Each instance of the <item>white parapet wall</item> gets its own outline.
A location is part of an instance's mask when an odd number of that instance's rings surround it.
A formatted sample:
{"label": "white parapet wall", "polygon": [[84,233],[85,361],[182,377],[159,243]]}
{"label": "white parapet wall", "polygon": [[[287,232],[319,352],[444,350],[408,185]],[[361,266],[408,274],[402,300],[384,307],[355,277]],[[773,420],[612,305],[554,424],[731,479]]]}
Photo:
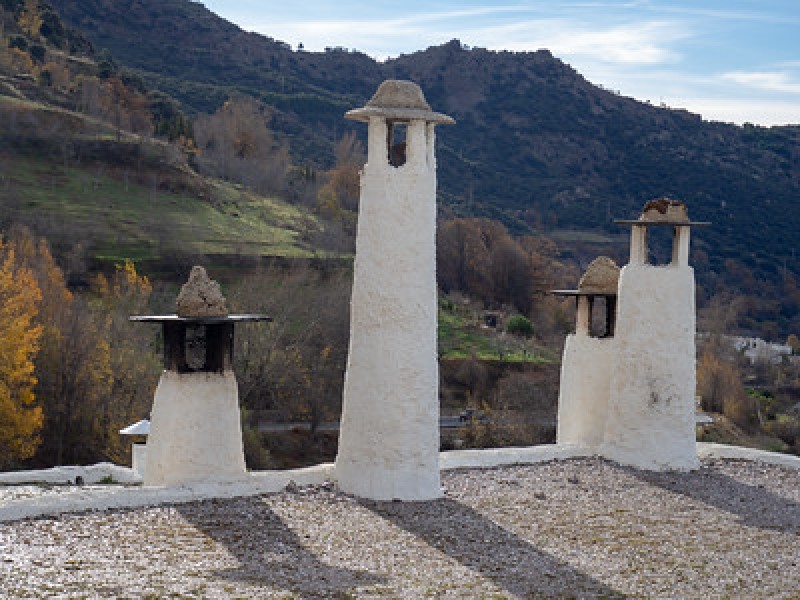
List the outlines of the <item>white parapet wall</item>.
{"label": "white parapet wall", "polygon": [[557,444],[562,445],[577,444],[591,451],[596,451],[602,443],[605,435],[612,373],[615,356],[615,338],[597,338],[578,333],[567,336],[562,361],[557,424]]}
{"label": "white parapet wall", "polygon": [[244,477],[246,472],[243,449],[238,398],[238,386],[233,372],[217,373],[200,372],[182,373],[164,370],[156,390],[151,417],[151,429],[148,439],[143,483],[148,486],[172,486],[190,483],[233,480]]}
{"label": "white parapet wall", "polygon": [[693,270],[690,266],[629,264],[620,273],[614,364],[611,380],[605,439],[600,450],[600,455],[624,464],[650,470],[689,469],[698,467],[695,439],[695,291]]}

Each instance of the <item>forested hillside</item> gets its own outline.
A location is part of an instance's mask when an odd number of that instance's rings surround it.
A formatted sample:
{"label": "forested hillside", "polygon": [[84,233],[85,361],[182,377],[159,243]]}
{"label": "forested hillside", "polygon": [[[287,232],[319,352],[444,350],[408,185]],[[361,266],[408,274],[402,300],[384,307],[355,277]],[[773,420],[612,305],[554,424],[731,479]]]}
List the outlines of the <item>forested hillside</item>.
{"label": "forested hillside", "polygon": [[[800,328],[800,291],[796,282],[798,128],[746,128],[707,123],[685,112],[651,107],[595,87],[546,51],[518,54],[465,48],[458,40],[382,64],[344,48],[311,54],[242,31],[188,0],[56,3],[78,29],[68,27],[46,0],[0,0],[0,356],[0,423],[0,468],[122,458],[126,449],[116,431],[148,412],[159,364],[156,336],[127,322],[128,314],[172,311],[176,287],[192,264],[204,263],[224,285],[233,310],[271,313],[275,325],[236,335],[247,463],[254,467],[299,464],[332,458],[333,442],[313,429],[339,415],[346,349],[352,249],[357,216],[364,129],[342,119],[345,110],[364,103],[384,77],[411,78],[421,83],[432,105],[459,118],[458,126],[439,128],[440,218],[437,249],[442,410],[453,415],[467,407],[484,414],[461,441],[469,446],[537,443],[552,439],[560,345],[574,322],[571,303],[545,294],[547,289],[575,285],[584,266],[600,252],[626,261],[627,233],[611,224],[612,216],[632,217],[653,196],[672,195],[689,202],[691,217],[716,222],[695,235],[692,261],[698,268],[699,327],[716,335],[745,329],[781,341]],[[741,356],[718,344],[705,344],[697,372],[704,403],[753,435],[770,434],[756,444],[797,451],[800,429],[792,412],[797,363],[744,365]],[[265,437],[255,429],[262,418],[309,421],[310,436]],[[760,387],[746,394],[742,379]],[[764,386],[780,382],[774,396]]]}
{"label": "forested hillside", "polygon": [[532,53],[495,52],[466,47],[457,40],[381,63],[355,51],[334,47],[323,53],[296,51],[283,42],[244,31],[189,0],[143,0],[120,2],[108,0],[53,1],[60,13],[98,48],[106,48],[147,83],[178,98],[188,113],[214,112],[231,94],[252,95],[272,106],[271,125],[277,137],[288,144],[293,162],[318,168],[333,165],[333,143],[353,126],[341,118],[346,110],[364,103],[384,78],[409,78],[421,84],[431,105],[457,119],[457,126],[439,129],[439,168],[441,211],[444,215],[485,216],[503,221],[513,233],[548,232],[583,262],[602,250],[624,259],[624,232],[612,224],[613,217],[633,218],[646,200],[666,195],[688,202],[692,218],[715,223],[696,237],[694,261],[703,293],[710,296],[723,286],[743,295],[772,296],[777,302],[751,306],[742,327],[766,321],[775,323],[773,333],[799,327],[796,302],[784,302],[800,269],[800,260],[794,248],[800,227],[800,127],[743,127],[706,121],[686,111],[645,104],[593,85],[545,49]]}

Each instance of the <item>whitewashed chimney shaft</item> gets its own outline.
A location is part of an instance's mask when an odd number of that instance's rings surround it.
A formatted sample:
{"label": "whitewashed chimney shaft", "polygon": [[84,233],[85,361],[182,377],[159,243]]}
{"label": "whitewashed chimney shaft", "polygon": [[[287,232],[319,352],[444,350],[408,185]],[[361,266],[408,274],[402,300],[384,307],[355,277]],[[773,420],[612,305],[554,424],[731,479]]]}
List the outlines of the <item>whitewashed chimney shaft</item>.
{"label": "whitewashed chimney shaft", "polygon": [[[439,420],[437,344],[437,297],[435,263],[436,167],[434,152],[434,126],[438,123],[454,123],[449,117],[431,111],[418,86],[410,82],[385,81],[365,108],[350,111],[346,117],[368,122],[368,161],[361,174],[361,189],[351,309],[351,331],[335,477],[339,486],[346,492],[373,499],[425,500],[441,496],[438,459],[439,445]],[[398,128],[405,128],[405,146],[393,137]]]}
{"label": "whitewashed chimney shaft", "polygon": [[[591,337],[589,303],[599,290],[556,291],[579,297],[576,334],[567,337],[562,364],[557,440],[559,444],[576,444],[591,452],[627,465],[650,470],[691,469],[698,466],[695,438],[695,289],[693,269],[688,265],[690,226],[708,224],[690,222],[683,203],[667,199],[660,199],[648,203],[638,221],[617,221],[631,227],[630,262],[619,272],[615,298],[615,312],[609,311],[607,319],[615,318],[614,336]],[[649,262],[648,233],[651,227],[668,226],[673,229],[673,246],[669,265],[654,265]]]}
{"label": "whitewashed chimney shaft", "polygon": [[171,486],[203,482],[235,480],[245,477],[246,472],[242,438],[237,381],[232,370],[234,323],[271,320],[266,315],[229,315],[218,284],[210,279],[202,267],[194,267],[176,302],[176,315],[131,316],[132,321],[162,324],[164,348],[164,369],[154,396],[143,476],[145,486]]}

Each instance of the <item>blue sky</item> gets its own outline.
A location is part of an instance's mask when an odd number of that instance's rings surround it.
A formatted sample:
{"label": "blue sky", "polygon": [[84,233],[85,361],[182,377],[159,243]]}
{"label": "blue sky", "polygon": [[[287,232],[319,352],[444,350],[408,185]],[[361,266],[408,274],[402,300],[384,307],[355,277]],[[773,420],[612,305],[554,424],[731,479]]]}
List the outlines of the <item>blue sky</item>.
{"label": "blue sky", "polygon": [[800,0],[561,0],[495,3],[466,0],[391,3],[379,0],[369,3],[340,0],[335,3],[312,0],[279,3],[256,0],[202,0],[209,9],[246,29],[313,51],[336,45],[359,50],[381,60],[420,50],[457,38],[466,44],[496,50],[533,51],[545,47],[592,82],[641,100],[690,110],[710,120],[766,125],[800,123]]}

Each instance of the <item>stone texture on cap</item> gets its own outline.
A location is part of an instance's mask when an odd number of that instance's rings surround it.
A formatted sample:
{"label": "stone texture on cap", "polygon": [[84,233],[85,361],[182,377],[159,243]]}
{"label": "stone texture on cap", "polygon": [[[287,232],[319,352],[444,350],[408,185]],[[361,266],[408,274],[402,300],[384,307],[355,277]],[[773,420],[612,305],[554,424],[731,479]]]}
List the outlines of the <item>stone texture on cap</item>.
{"label": "stone texture on cap", "polygon": [[219,284],[215,281],[210,279],[203,266],[194,266],[191,271],[187,283],[183,285],[176,301],[176,314],[181,317],[224,317],[228,315],[225,299],[221,292]]}
{"label": "stone texture on cap", "polygon": [[414,82],[402,80],[385,80],[380,86],[368,103],[364,107],[348,111],[345,116],[349,119],[363,121],[368,121],[371,116],[383,117],[392,120],[410,120],[415,119],[444,124],[455,124],[454,120],[450,117],[441,113],[434,112],[428,104],[420,87]]}
{"label": "stone texture on cap", "polygon": [[581,278],[578,286],[580,291],[584,292],[602,294],[616,294],[617,292],[620,271],[619,267],[614,260],[606,256],[599,256],[592,261]]}
{"label": "stone texture on cap", "polygon": [[410,81],[398,80],[386,80],[381,84],[376,92],[367,104],[368,107],[387,108],[400,108],[424,110],[430,111],[431,107],[427,102],[421,89],[418,85]]}
{"label": "stone texture on cap", "polygon": [[660,198],[646,202],[639,220],[644,221],[652,221],[656,222],[660,221],[675,222],[689,222],[687,207],[685,203],[667,198]]}

